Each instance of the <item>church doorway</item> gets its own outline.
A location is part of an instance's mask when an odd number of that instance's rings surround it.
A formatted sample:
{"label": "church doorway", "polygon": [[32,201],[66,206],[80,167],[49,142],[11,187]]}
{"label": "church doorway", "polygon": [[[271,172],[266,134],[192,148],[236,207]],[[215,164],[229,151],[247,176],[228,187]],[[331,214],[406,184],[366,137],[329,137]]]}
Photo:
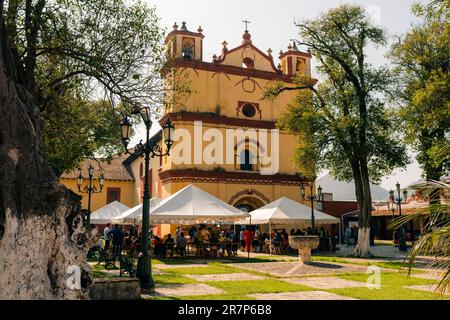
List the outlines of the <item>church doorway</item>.
{"label": "church doorway", "polygon": [[234,205],[237,208],[245,212],[250,212],[263,206],[264,206],[264,202],[259,199],[255,197],[249,196],[250,197],[245,197],[238,200]]}

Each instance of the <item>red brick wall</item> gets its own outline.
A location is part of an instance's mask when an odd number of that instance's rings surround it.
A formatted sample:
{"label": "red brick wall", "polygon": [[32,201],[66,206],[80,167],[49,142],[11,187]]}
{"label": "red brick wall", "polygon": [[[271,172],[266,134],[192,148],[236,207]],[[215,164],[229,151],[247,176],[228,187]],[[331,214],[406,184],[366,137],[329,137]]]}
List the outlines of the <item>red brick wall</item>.
{"label": "red brick wall", "polygon": [[355,201],[324,201],[323,204],[322,210],[323,212],[338,218],[340,218],[343,214],[357,210],[357,202]]}

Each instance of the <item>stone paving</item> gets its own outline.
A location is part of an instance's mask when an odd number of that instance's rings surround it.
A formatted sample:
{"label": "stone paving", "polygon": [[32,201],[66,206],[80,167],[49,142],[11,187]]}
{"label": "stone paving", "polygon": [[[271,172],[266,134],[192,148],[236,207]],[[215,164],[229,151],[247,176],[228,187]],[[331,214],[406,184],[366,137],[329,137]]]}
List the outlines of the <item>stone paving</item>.
{"label": "stone paving", "polygon": [[207,264],[157,264],[153,265],[153,268],[159,269],[163,269],[180,268],[193,268],[206,267],[210,266]]}
{"label": "stone paving", "polygon": [[248,296],[252,297],[258,300],[358,300],[356,299],[339,295],[322,291],[302,291],[300,292],[293,292],[271,293],[263,293],[249,294]]}
{"label": "stone paving", "polygon": [[436,272],[425,272],[427,273],[416,274],[412,274],[411,277],[426,279],[433,280],[439,280],[442,275]]}
{"label": "stone paving", "polygon": [[210,281],[229,281],[250,280],[259,280],[266,279],[266,277],[261,276],[252,274],[242,273],[231,273],[227,274],[218,274],[196,275],[186,275],[186,276],[194,279],[201,282]]}
{"label": "stone paving", "polygon": [[313,262],[306,264],[300,264],[297,262],[273,262],[269,263],[237,263],[232,265],[235,267],[260,272],[268,273],[272,275],[284,277],[288,276],[309,275],[334,274],[338,273],[359,272],[366,272],[367,268],[366,266],[362,266],[337,263]]}
{"label": "stone paving", "polygon": [[151,295],[158,296],[193,296],[200,295],[221,294],[226,292],[222,290],[205,284],[171,284],[169,285],[156,285],[155,293]]}
{"label": "stone paving", "polygon": [[335,277],[310,277],[306,278],[292,278],[280,279],[290,283],[299,284],[314,288],[321,289],[337,289],[353,287],[365,287],[367,283],[357,281],[347,280]]}

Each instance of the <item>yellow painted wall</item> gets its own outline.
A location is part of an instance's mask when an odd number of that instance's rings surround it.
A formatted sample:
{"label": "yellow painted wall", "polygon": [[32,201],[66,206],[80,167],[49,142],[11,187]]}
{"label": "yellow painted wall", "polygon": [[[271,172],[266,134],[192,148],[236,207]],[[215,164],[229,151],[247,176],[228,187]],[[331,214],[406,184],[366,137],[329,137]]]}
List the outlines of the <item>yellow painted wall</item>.
{"label": "yellow painted wall", "polygon": [[[163,185],[163,199],[177,192],[190,184],[194,185],[216,197],[232,205],[235,203],[230,203],[231,198],[237,193],[244,190],[252,189],[260,192],[272,202],[282,197],[286,197],[309,206],[309,200],[302,200],[300,189],[300,186],[288,186],[272,184],[243,184],[221,183],[193,182],[168,182]],[[309,199],[309,187],[305,189],[306,199]],[[248,195],[242,195],[233,202],[237,202],[244,197],[249,197]],[[255,195],[250,195],[250,197],[260,198]]]}
{"label": "yellow painted wall", "polygon": [[[266,99],[262,100],[264,88],[268,85],[270,81],[265,79],[251,78],[251,81],[245,77],[231,74],[215,73],[203,70],[196,70],[196,72],[191,68],[182,69],[182,75],[178,77],[190,86],[191,94],[187,97],[179,101],[178,105],[173,106],[172,111],[209,112],[216,113],[219,108],[220,115],[229,117],[255,120],[276,121],[280,116],[282,112],[289,103],[293,101],[296,95],[296,91],[286,91],[280,94],[276,100],[271,101]],[[241,114],[237,115],[238,101],[258,103],[261,111],[261,119],[258,112],[253,118],[248,118]],[[256,90],[251,93],[244,90],[243,87],[247,90]]]}
{"label": "yellow painted wall", "polygon": [[[120,202],[127,206],[131,207],[134,206],[134,185],[133,181],[128,181],[106,180],[105,185],[102,192],[93,194],[91,196],[91,211],[94,211],[106,205],[107,203],[107,188],[109,187],[120,188]],[[77,183],[77,179],[60,179],[61,183],[74,192],[82,196],[82,208],[87,210],[88,200],[88,194],[78,192]],[[88,181],[84,180],[82,190]],[[92,185],[98,186],[98,182],[96,180]]]}

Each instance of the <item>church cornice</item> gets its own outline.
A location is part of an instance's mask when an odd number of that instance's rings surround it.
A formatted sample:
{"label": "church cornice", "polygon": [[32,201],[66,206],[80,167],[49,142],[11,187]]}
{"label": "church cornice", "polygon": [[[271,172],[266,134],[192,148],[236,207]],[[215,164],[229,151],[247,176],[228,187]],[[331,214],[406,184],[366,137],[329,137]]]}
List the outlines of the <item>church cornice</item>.
{"label": "church cornice", "polygon": [[197,170],[181,169],[179,170],[167,170],[159,173],[159,177],[163,183],[172,182],[203,182],[214,183],[218,182],[230,184],[248,184],[253,185],[258,184],[277,185],[300,186],[302,182],[307,182],[307,180],[296,174],[285,174],[265,175],[255,172],[233,172],[210,170]]}
{"label": "church cornice", "polygon": [[208,123],[218,125],[216,126],[233,127],[256,128],[261,129],[276,129],[275,121],[254,120],[238,118],[234,118],[212,114],[199,113],[193,112],[173,112],[165,114],[159,121],[161,125],[166,122],[168,117],[172,120],[170,121],[185,122],[201,121],[204,123]]}
{"label": "church cornice", "polygon": [[222,73],[246,77],[250,78],[254,78],[275,81],[282,81],[286,83],[293,83],[293,79],[292,75],[288,75],[284,74],[279,69],[277,72],[273,72],[261,70],[245,68],[217,63],[212,63],[196,60],[189,60],[180,58],[175,60],[174,64],[178,67],[183,68],[189,68],[217,73],[223,72]]}

